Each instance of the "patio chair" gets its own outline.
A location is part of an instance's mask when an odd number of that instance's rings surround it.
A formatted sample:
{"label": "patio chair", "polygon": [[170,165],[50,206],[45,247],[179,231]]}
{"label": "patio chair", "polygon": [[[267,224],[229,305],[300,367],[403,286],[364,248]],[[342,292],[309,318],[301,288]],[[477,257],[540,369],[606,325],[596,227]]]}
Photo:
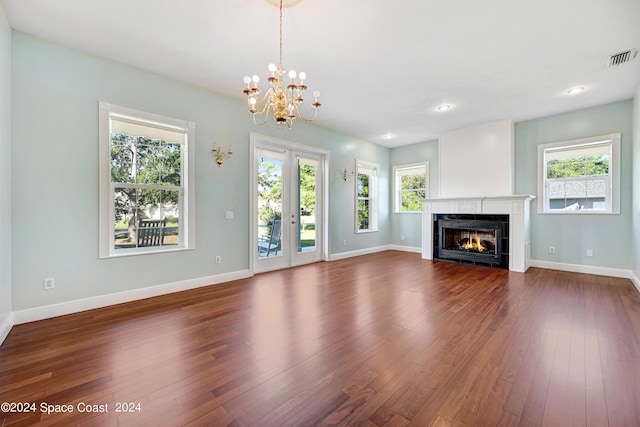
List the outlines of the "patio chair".
{"label": "patio chair", "polygon": [[137,247],[160,246],[164,244],[164,235],[166,224],[166,218],[161,220],[149,219],[140,219],[137,232]]}
{"label": "patio chair", "polygon": [[260,235],[258,243],[258,253],[260,257],[269,257],[272,253],[274,256],[277,252],[280,241],[281,229],[281,220],[274,220],[272,224],[268,234]]}

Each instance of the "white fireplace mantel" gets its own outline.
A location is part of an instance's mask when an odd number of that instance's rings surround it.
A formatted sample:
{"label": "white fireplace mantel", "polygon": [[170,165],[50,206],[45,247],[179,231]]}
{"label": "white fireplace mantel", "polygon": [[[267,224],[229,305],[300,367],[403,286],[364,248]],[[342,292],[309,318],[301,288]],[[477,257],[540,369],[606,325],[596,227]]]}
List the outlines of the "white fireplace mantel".
{"label": "white fireplace mantel", "polygon": [[423,199],[423,222],[422,259],[433,259],[434,245],[433,240],[434,215],[441,214],[476,214],[499,215],[509,215],[509,271],[524,272],[529,268],[530,260],[530,202],[536,197],[532,195],[514,195],[499,197],[476,197]]}

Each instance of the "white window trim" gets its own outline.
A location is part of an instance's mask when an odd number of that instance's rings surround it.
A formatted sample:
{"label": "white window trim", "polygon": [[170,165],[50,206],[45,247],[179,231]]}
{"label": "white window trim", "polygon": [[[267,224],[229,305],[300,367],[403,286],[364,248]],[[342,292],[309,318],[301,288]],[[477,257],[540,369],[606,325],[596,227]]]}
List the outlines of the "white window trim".
{"label": "white window trim", "polygon": [[[620,214],[620,149],[621,133],[616,133],[592,137],[542,144],[538,144],[538,177],[537,182],[539,198],[538,196],[537,210],[539,214],[562,215],[599,215]],[[551,210],[547,208],[546,185],[546,175],[545,150],[552,148],[565,147],[569,147],[573,145],[584,145],[606,141],[611,141],[611,156],[609,168],[609,187],[606,194],[611,197],[606,201],[608,210],[589,210],[569,211]]]}
{"label": "white window trim", "polygon": [[[195,170],[194,166],[195,123],[183,120],[168,117],[103,102],[99,102],[99,258],[106,258],[190,250],[195,248]],[[187,142],[183,147],[184,164],[181,173],[181,186],[186,191],[186,195],[181,191],[182,214],[186,221],[180,221],[180,226],[181,245],[164,248],[160,247],[151,247],[115,250],[114,231],[113,192],[111,180],[110,161],[110,118],[111,114],[124,116],[151,124],[166,125],[185,130]]]}
{"label": "white window trim", "polygon": [[[355,164],[354,195],[354,228],[356,234],[375,232],[379,232],[379,222],[378,218],[379,212],[379,177],[380,167],[378,164],[366,161],[356,159]],[[370,174],[369,187],[369,229],[359,229],[358,226],[358,172],[360,167],[374,170],[375,174]]]}
{"label": "white window trim", "polygon": [[397,165],[393,167],[393,189],[394,205],[393,209],[394,213],[403,214],[407,214],[422,213],[422,209],[415,211],[401,211],[401,180],[398,179],[398,172],[403,170],[421,167],[425,167],[425,198],[429,198],[430,191],[429,190],[429,164],[428,160],[423,162],[413,163],[409,164]]}

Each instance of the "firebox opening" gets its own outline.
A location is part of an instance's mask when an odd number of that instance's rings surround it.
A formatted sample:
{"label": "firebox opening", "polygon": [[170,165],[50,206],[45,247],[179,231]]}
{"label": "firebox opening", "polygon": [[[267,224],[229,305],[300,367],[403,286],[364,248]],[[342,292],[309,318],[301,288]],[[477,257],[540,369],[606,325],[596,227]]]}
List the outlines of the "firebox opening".
{"label": "firebox opening", "polygon": [[482,264],[501,265],[503,260],[501,248],[502,238],[502,222],[483,219],[476,219],[438,219],[438,231],[439,240],[437,246],[437,258]]}
{"label": "firebox opening", "polygon": [[447,250],[454,250],[474,253],[495,254],[496,244],[497,239],[495,230],[491,231],[486,231],[475,229],[443,228],[444,237],[443,248]]}

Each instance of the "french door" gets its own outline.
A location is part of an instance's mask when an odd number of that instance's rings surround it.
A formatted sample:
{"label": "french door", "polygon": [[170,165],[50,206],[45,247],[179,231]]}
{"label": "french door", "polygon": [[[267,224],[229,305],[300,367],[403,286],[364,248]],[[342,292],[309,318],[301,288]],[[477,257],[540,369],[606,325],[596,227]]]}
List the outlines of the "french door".
{"label": "french door", "polygon": [[324,223],[325,214],[324,191],[324,182],[326,162],[326,153],[301,145],[252,134],[253,164],[252,186],[253,190],[253,236],[252,240],[253,272],[261,272],[314,262],[322,260],[325,246]]}

